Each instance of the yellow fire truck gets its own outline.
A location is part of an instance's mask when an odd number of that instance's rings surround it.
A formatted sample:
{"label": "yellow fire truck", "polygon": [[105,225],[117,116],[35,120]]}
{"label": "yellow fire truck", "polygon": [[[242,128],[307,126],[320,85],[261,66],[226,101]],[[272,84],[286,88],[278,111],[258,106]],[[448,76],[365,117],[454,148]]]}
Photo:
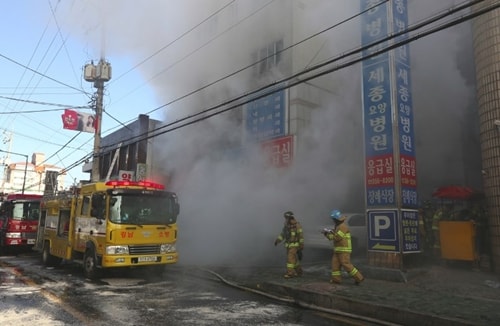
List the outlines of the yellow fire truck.
{"label": "yellow fire truck", "polygon": [[42,252],[42,261],[47,266],[55,266],[63,260],[82,263],[85,276],[92,279],[97,278],[103,269],[110,268],[141,266],[150,266],[162,269],[167,264],[177,263],[178,257],[175,245],[177,237],[177,217],[179,213],[179,204],[176,194],[165,190],[163,185],[150,182],[109,181],[85,184],[74,191],[45,197],[42,201],[36,249]]}

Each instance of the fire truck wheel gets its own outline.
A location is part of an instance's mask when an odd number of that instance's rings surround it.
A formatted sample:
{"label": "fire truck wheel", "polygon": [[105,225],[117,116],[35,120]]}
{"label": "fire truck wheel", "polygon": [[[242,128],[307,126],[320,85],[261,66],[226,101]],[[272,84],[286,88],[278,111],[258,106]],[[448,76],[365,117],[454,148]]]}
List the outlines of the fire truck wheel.
{"label": "fire truck wheel", "polygon": [[98,276],[97,262],[96,258],[95,251],[93,248],[89,248],[85,251],[84,258],[84,263],[83,261],[84,267],[84,276],[90,279],[97,279],[99,275]]}
{"label": "fire truck wheel", "polygon": [[47,240],[44,244],[42,254],[42,262],[45,266],[49,267],[53,267],[59,265],[62,260],[61,258],[54,256],[50,253],[50,244]]}

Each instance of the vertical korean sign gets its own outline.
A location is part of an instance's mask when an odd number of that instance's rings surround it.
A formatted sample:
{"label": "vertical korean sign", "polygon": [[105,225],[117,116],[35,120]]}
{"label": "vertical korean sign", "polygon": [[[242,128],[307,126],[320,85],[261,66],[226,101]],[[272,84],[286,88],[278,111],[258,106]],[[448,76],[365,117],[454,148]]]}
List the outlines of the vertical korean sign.
{"label": "vertical korean sign", "polygon": [[[405,44],[390,52],[392,57],[396,84],[395,101],[397,110],[399,141],[399,156],[401,179],[401,197],[402,207],[409,208],[418,208],[417,187],[415,146],[413,123],[413,110],[411,89],[409,44]],[[393,22],[393,32],[398,33],[407,29],[408,21],[407,0],[395,0],[392,6]],[[408,34],[404,34],[395,38],[395,42],[399,42],[408,38]]]}
{"label": "vertical korean sign", "polygon": [[[396,201],[394,150],[393,140],[394,136],[392,122],[392,107],[389,53],[385,52],[376,56],[369,57],[362,62],[362,74],[365,145],[366,208],[396,206]],[[387,37],[388,33],[388,11],[387,4],[377,5],[382,1],[361,0],[361,10],[370,9],[362,15],[362,47]],[[375,52],[388,46],[386,41],[363,51],[363,56],[370,56]]]}
{"label": "vertical korean sign", "polygon": [[[418,227],[418,209],[416,162],[413,116],[413,110],[411,89],[409,44],[405,44],[398,47],[390,53],[394,69],[394,78],[396,87],[395,98],[398,122],[399,156],[401,200],[401,206],[410,210],[401,209],[401,233],[402,249],[404,253],[415,252],[420,252],[421,248]],[[408,21],[407,0],[395,0],[392,5],[393,27],[393,32],[397,34],[407,29]],[[398,42],[408,39],[408,34],[403,34],[395,38],[394,42]]]}
{"label": "vertical korean sign", "polygon": [[270,90],[265,90],[268,94],[249,103],[246,108],[246,134],[248,140],[257,141],[262,141],[284,136],[286,131],[285,128],[285,121],[286,103],[285,98],[286,94],[286,90],[280,90],[270,93]]}
{"label": "vertical korean sign", "polygon": [[[416,211],[408,210],[401,211],[401,208],[415,209],[418,205],[416,182],[416,157],[414,147],[413,114],[410,71],[409,44],[405,44],[393,50],[373,56],[374,53],[390,45],[406,39],[409,35],[403,34],[394,39],[385,41],[370,47],[362,53],[366,58],[362,64],[363,108],[364,115],[365,147],[366,203],[369,216],[373,215],[370,210],[382,208],[393,208],[399,225],[397,241],[402,243],[403,252],[419,251],[419,240],[414,235],[413,222],[418,216]],[[366,11],[362,16],[362,47],[381,40],[392,34],[406,30],[408,23],[407,0],[395,0],[391,2],[385,2],[381,0],[360,0],[362,11]],[[368,221],[370,225],[375,221]]]}

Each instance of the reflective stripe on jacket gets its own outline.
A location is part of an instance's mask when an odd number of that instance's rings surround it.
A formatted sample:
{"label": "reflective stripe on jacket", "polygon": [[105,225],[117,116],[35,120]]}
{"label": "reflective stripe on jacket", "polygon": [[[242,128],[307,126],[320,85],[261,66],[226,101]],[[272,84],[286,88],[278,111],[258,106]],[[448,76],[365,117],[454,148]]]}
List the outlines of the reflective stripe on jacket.
{"label": "reflective stripe on jacket", "polygon": [[285,223],[285,224],[280,234],[277,239],[281,242],[281,241],[285,240],[285,248],[300,247],[304,247],[304,242],[303,231],[301,225],[295,219],[291,219],[290,223]]}
{"label": "reflective stripe on jacket", "polygon": [[342,223],[335,228],[333,233],[328,233],[327,235],[328,239],[333,240],[333,245],[336,252],[350,253],[352,252],[351,235],[349,229],[345,223]]}

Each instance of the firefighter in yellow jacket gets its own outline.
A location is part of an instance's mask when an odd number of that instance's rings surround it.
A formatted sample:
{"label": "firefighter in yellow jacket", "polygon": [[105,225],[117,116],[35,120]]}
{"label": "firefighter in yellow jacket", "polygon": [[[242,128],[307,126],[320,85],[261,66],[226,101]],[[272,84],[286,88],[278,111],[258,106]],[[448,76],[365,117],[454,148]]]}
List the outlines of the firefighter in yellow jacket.
{"label": "firefighter in yellow jacket", "polygon": [[287,271],[284,277],[287,278],[291,278],[302,275],[302,269],[300,263],[304,246],[303,230],[300,224],[295,218],[293,212],[289,211],[284,213],[285,222],[281,232],[273,244],[276,245],[284,240],[284,244],[287,251],[287,261],[286,265]]}
{"label": "firefighter in yellow jacket", "polygon": [[348,226],[344,222],[346,218],[341,213],[338,209],[331,212],[331,217],[335,224],[334,230],[323,230],[323,233],[328,240],[333,240],[334,251],[331,264],[332,267],[330,284],[331,283],[341,284],[341,267],[355,280],[355,284],[358,285],[365,279],[357,268],[351,264],[350,259],[351,251],[352,253],[351,236]]}

